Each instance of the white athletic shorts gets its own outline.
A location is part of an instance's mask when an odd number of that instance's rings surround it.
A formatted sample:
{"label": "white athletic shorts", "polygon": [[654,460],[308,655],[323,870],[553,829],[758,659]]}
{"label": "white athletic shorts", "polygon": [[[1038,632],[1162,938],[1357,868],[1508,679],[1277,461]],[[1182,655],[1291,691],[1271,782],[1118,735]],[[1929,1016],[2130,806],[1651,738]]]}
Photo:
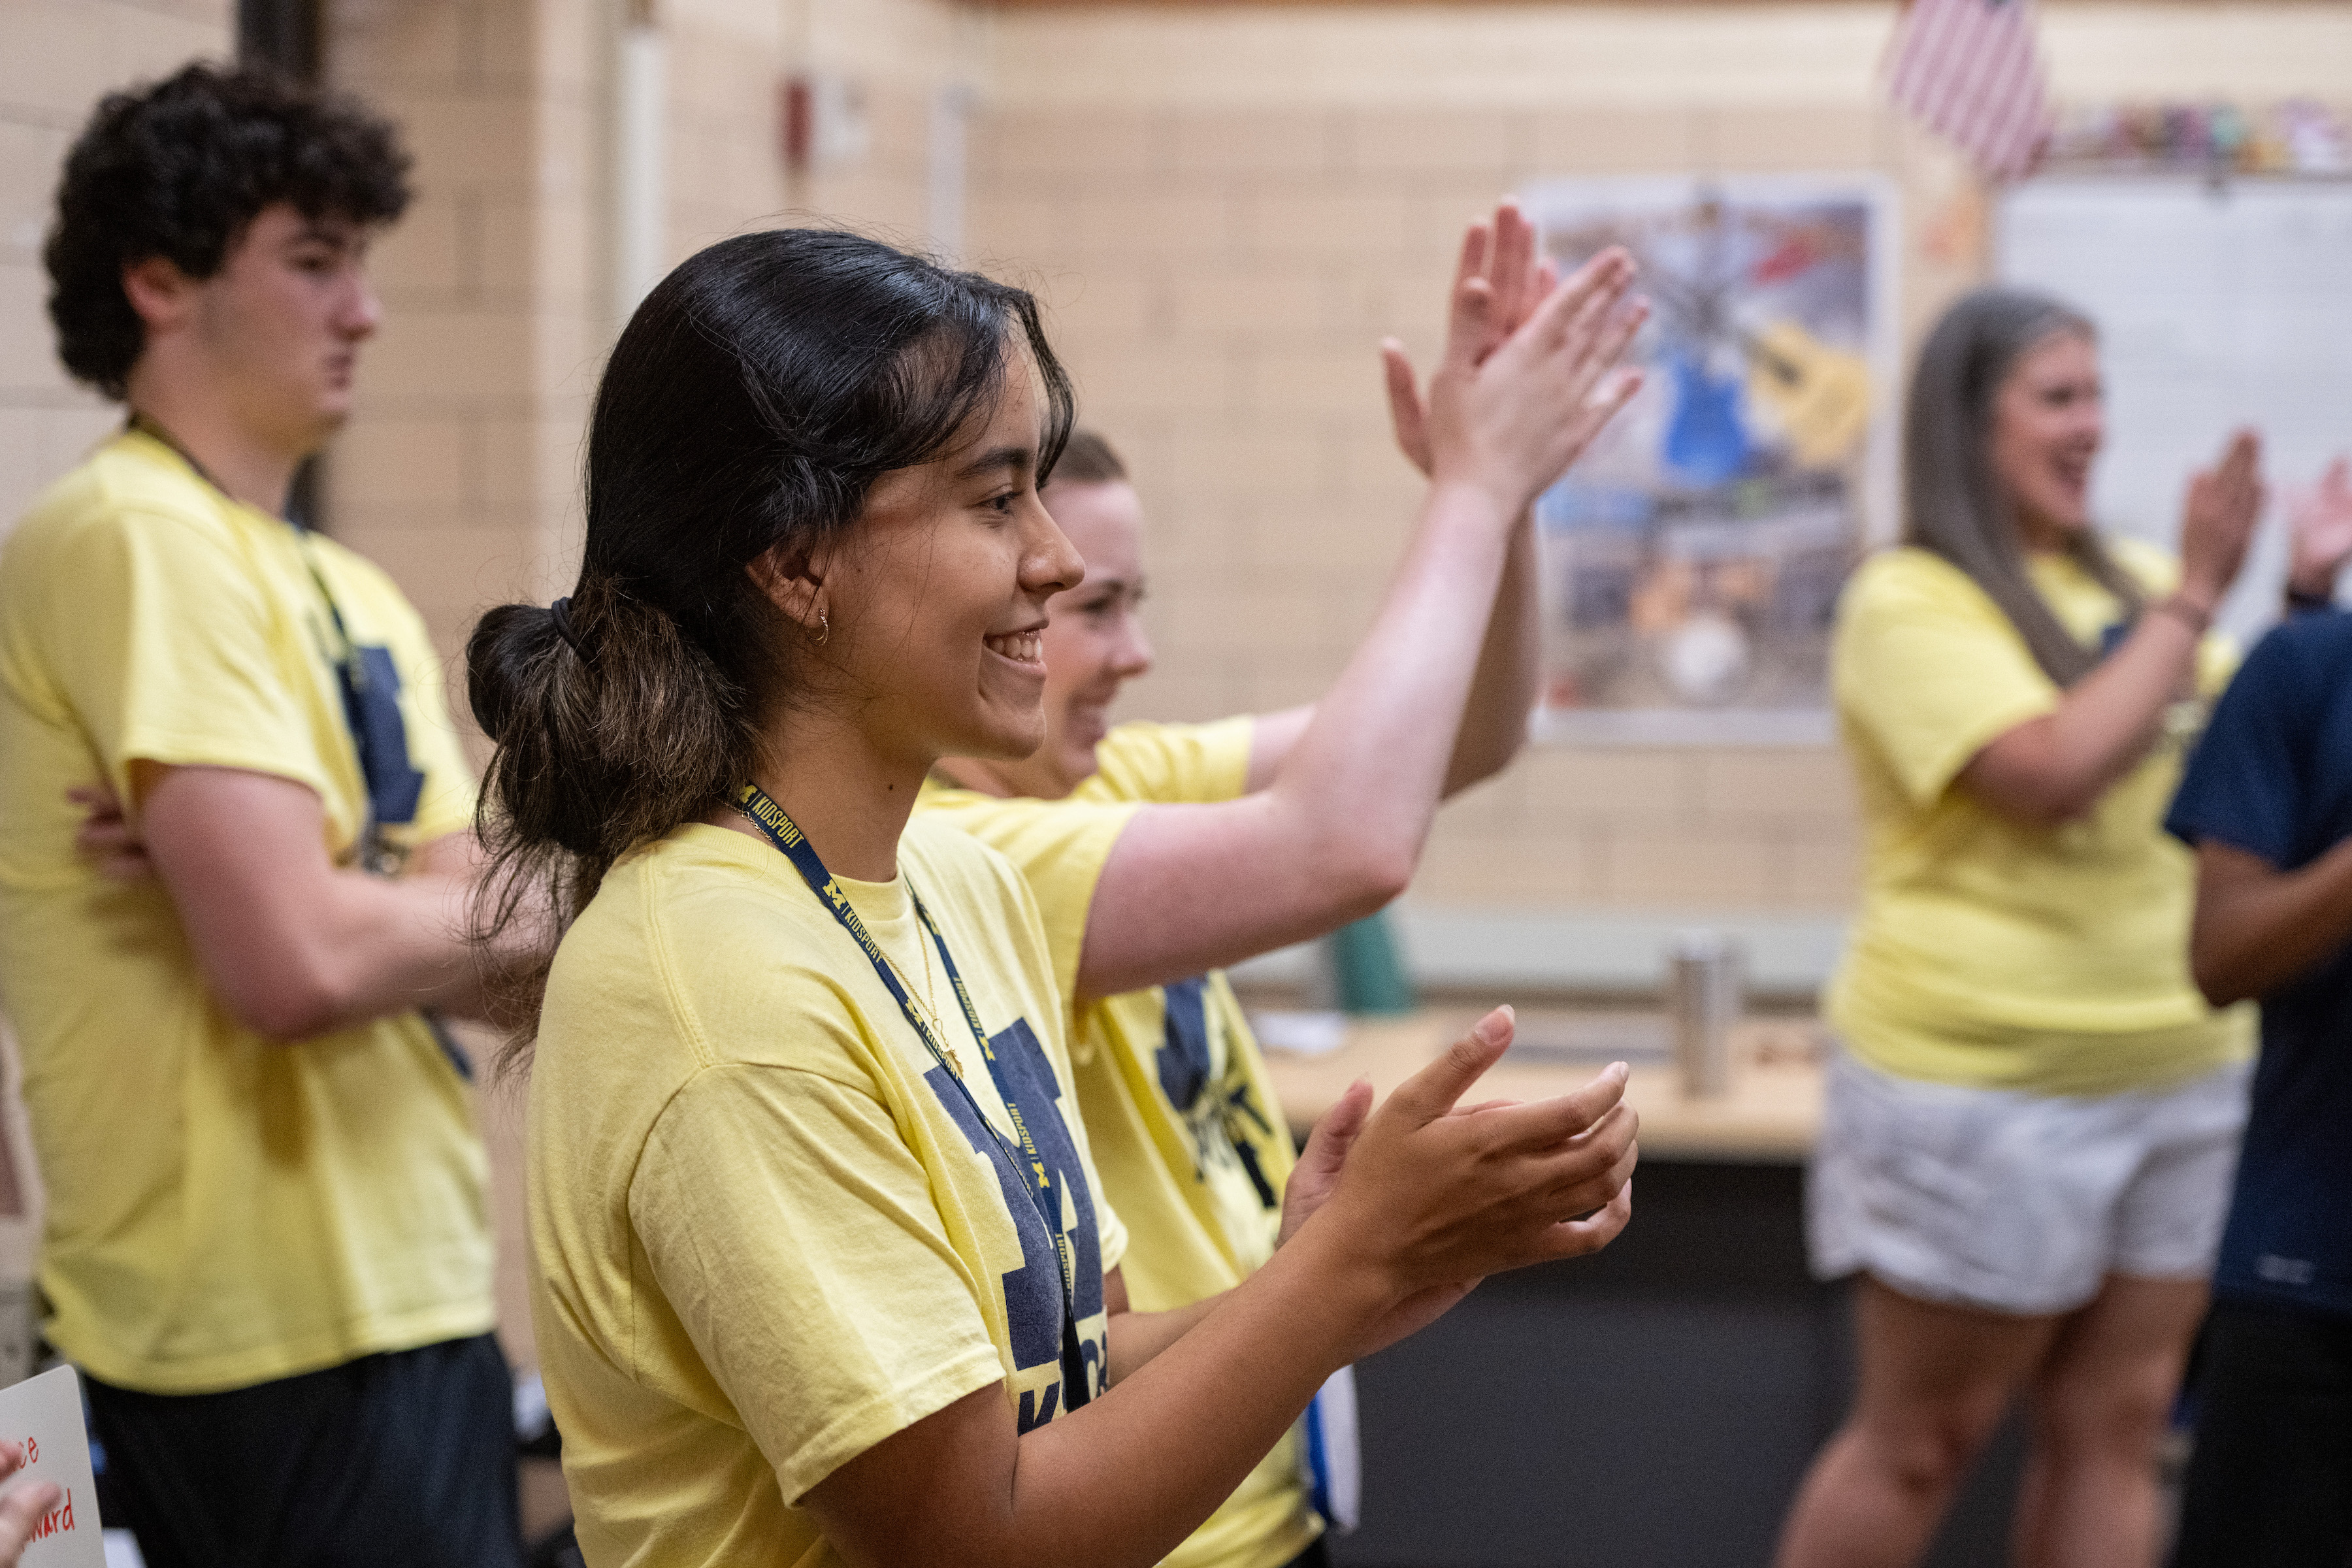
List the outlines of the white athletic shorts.
{"label": "white athletic shorts", "polygon": [[1807,1232],[1812,1271],[1824,1279],[1866,1271],[1885,1285],[1919,1299],[2020,1315],[2063,1314],[2089,1303],[2110,1273],[2160,1279],[2208,1277],[2218,1251],[2245,1112],[2250,1064],[2235,1064],[2165,1089],[2092,1097],[2055,1097],[1905,1079],[1875,1070],[1840,1048],[1830,1055],[1822,1130],[1807,1177]]}

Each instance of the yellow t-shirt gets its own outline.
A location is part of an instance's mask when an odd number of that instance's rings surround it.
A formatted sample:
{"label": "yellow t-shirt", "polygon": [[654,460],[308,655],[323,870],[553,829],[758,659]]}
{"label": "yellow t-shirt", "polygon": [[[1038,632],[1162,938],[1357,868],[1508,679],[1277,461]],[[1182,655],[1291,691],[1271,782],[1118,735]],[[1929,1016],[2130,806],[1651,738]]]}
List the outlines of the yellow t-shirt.
{"label": "yellow t-shirt", "polygon": [[82,812],[64,792],[103,777],[127,801],[131,762],[234,767],[295,779],[320,795],[330,853],[350,864],[368,802],[329,650],[338,646],[306,552],[330,588],[380,690],[393,686],[407,764],[386,813],[385,837],[410,847],[468,828],[475,788],[445,709],[442,665],[417,615],[383,574],[356,555],[223,496],[148,436],[112,438],[40,498],[0,550],[0,989],[18,1035],[36,1148],[47,1194],[39,1270],[52,1342],[101,1381],[152,1393],[194,1394],[246,1385],[488,1330],[494,1321],[485,1166],[471,1091],[418,1015],[392,1016],[294,1045],[272,1044],[242,1028],[206,988],[163,885],[105,880],[72,847]]}
{"label": "yellow t-shirt", "polygon": [[[1123,1268],[1131,1303],[1138,1310],[1170,1310],[1231,1289],[1270,1258],[1278,1229],[1280,1197],[1293,1162],[1292,1143],[1261,1055],[1224,974],[1217,973],[1090,1002],[1075,1016],[1071,1045],[1079,1103],[1108,1197],[1133,1237]],[[1121,724],[1097,748],[1098,772],[1066,800],[1007,799],[927,784],[917,809],[946,818],[1006,856],[1027,877],[1043,913],[1062,1000],[1072,1006],[1088,907],[1108,853],[1140,803],[1215,802],[1237,797],[1244,787],[1253,721],[1244,717],[1205,725]],[[1208,1521],[1164,1561],[1170,1568],[1280,1568],[1312,1542],[1322,1526],[1309,1501],[1297,1433],[1286,1436]]]}
{"label": "yellow t-shirt", "polygon": [[[2017,725],[2055,710],[2062,697],[1999,606],[1957,567],[1920,548],[1898,548],[1874,556],[1858,570],[1839,604],[1832,679],[1845,748],[1856,775],[1867,840],[1862,909],[1828,997],[1830,1016],[1858,1057],[1889,1073],[1917,1079],[2055,1094],[2099,1094],[2175,1082],[2247,1055],[2252,1036],[2246,1009],[2213,1012],[2194,988],[2186,966],[2194,861],[2160,826],[2182,765],[2178,726],[2084,818],[2044,830],[1989,807],[1954,780],[1983,746]],[[2121,617],[2119,603],[2071,560],[2033,557],[2032,580],[2070,632],[2092,646]],[[2121,540],[2110,551],[2157,597],[2173,589],[2177,569],[2157,551]],[[2208,698],[2225,683],[2234,659],[2221,639],[2208,637],[2199,655],[2199,688]]]}
{"label": "yellow t-shirt", "polygon": [[915,821],[904,835],[892,883],[835,879],[877,942],[924,996],[924,946],[908,887],[936,921],[992,1040],[985,1060],[933,951],[929,976],[971,1100],[931,1058],[860,947],[773,846],[732,829],[690,823],[622,859],[562,942],[551,977],[533,1068],[528,1133],[534,1321],[583,1553],[591,1565],[836,1564],[800,1498],[847,1460],[963,1396],[998,1383],[1022,1431],[1061,1413],[1061,1265],[1038,1208],[972,1113],[972,1104],[1019,1153],[1012,1100],[1054,1175],[1059,1223],[1075,1261],[1077,1324],[1095,1389],[1104,1368],[1103,1271],[1119,1262],[1126,1237],[1099,1190],[1069,1094],[1061,1013],[1029,889],[1003,859],[940,824]]}

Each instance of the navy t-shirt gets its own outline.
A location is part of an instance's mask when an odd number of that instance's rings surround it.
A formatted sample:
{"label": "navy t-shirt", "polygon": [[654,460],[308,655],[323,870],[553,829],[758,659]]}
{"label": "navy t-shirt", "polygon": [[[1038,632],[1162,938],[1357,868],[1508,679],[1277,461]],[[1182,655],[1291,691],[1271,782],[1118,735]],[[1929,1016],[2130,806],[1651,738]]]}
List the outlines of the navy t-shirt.
{"label": "navy t-shirt", "polygon": [[[2252,1081],[2251,1111],[2214,1286],[2217,1296],[2352,1314],[2352,942],[2262,999],[2262,1048]],[[2274,629],[2255,647],[2219,703],[2187,769],[2166,826],[2191,846],[2210,838],[2251,852],[2284,870],[2301,868],[2352,833],[2352,614],[2333,611],[2301,616]]]}

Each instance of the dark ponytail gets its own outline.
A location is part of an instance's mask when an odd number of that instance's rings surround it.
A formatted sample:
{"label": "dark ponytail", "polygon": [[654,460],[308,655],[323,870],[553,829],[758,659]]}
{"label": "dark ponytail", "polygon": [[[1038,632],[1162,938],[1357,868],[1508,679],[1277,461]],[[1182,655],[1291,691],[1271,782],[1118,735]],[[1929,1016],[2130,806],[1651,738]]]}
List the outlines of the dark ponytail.
{"label": "dark ponytail", "polygon": [[[772,549],[803,550],[850,530],[880,476],[937,458],[990,411],[1024,344],[1042,383],[1049,422],[1039,460],[1041,484],[1072,426],[1072,395],[1028,293],[843,232],[777,229],[735,237],[691,257],[651,292],[620,337],[599,387],[587,445],[587,531],[581,576],[560,617],[547,606],[508,605],[486,614],[468,642],[468,696],[477,720],[496,744],[477,822],[490,858],[478,924],[494,952],[514,945],[501,936],[546,899],[560,934],[627,850],[709,812],[754,766],[766,721],[793,696],[806,638],[757,588],[746,567]],[[553,942],[499,968],[520,1028],[508,1065],[523,1063]]]}

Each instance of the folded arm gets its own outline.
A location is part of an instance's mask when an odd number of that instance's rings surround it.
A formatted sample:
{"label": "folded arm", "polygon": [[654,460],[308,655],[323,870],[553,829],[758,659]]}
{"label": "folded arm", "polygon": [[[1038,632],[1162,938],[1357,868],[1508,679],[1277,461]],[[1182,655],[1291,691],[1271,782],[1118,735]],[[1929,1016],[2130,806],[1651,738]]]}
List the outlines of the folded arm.
{"label": "folded arm", "polygon": [[2137,764],[2160,731],[2165,708],[2178,697],[2193,694],[2195,662],[2201,634],[2240,570],[2264,499],[2258,439],[2242,430],[2232,437],[2218,464],[2191,477],[2183,508],[2180,588],[2142,615],[2125,642],[2067,690],[2057,710],[2021,725],[1988,744],[1961,773],[1958,779],[1995,809],[2033,826],[2050,826],[2089,814],[2101,795]]}
{"label": "folded arm", "polygon": [[471,834],[453,835],[420,848],[406,875],[389,879],[336,866],[328,855],[323,806],[313,790],[288,778],[236,769],[139,763],[133,767],[139,839],[173,903],[207,984],[239,1021],[268,1039],[290,1041],[423,1005],[471,1016],[482,1012],[481,974],[466,936],[475,849]]}
{"label": "folded arm", "polygon": [[2182,693],[2200,640],[2194,628],[2176,614],[2149,612],[2116,651],[2067,691],[2057,709],[2017,726],[1991,741],[1961,770],[1958,781],[1999,812],[2032,826],[2047,827],[2086,816],[2107,790],[2137,764],[2159,734],[2166,708]]}

